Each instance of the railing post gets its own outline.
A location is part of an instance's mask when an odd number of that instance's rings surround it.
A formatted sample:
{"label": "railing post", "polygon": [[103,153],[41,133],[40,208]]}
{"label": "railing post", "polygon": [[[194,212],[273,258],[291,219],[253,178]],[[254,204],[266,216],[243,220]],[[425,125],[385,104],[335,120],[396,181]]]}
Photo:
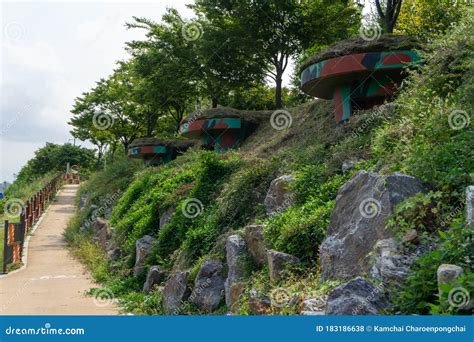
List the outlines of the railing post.
{"label": "railing post", "polygon": [[4,223],[4,241],[3,250],[2,273],[5,274],[7,273],[7,256],[8,232],[8,220],[5,220]]}

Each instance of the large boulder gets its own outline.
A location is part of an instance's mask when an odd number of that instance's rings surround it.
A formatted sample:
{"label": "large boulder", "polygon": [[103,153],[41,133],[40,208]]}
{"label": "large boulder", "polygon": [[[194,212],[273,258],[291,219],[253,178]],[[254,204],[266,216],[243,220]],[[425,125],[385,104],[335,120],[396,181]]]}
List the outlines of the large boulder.
{"label": "large boulder", "polygon": [[291,175],[284,175],[272,180],[269,189],[264,200],[264,204],[268,215],[274,215],[285,210],[293,203],[293,199],[294,195],[291,189],[291,184],[294,180],[294,177]]}
{"label": "large boulder", "polygon": [[133,272],[136,277],[139,274],[144,270],[144,264],[146,259],[150,253],[152,249],[154,243],[156,239],[148,235],[146,235],[136,241],[136,256],[135,265],[133,269]]}
{"label": "large boulder", "polygon": [[474,228],[474,186],[468,186],[466,190],[466,216],[467,226],[470,228]]}
{"label": "large boulder", "polygon": [[169,222],[169,221],[171,217],[174,212],[174,207],[168,207],[160,217],[159,226],[160,229]]}
{"label": "large boulder", "polygon": [[160,285],[165,279],[166,275],[166,271],[162,270],[160,266],[154,265],[149,268],[143,288],[143,292],[147,293],[151,292],[156,285]]}
{"label": "large boulder", "polygon": [[172,276],[167,280],[163,289],[163,307],[165,314],[170,315],[178,315],[190,294],[190,290],[188,286],[188,278],[189,272],[181,272]]}
{"label": "large boulder", "polygon": [[232,308],[244,290],[244,281],[246,274],[246,264],[248,256],[245,240],[238,235],[230,235],[226,241],[226,258],[228,269],[228,274],[225,283],[225,299],[227,307]]}
{"label": "large boulder", "polygon": [[245,238],[248,248],[249,252],[257,264],[261,266],[265,263],[267,259],[266,250],[266,245],[264,237],[264,225],[250,225],[245,227]]}
{"label": "large boulder", "polygon": [[224,296],[224,280],[222,276],[223,264],[218,260],[205,260],[196,277],[193,290],[189,299],[202,310],[209,312],[215,310],[219,305]]}
{"label": "large boulder", "polygon": [[103,218],[99,217],[98,217],[92,222],[91,227],[94,237],[93,237],[96,242],[104,249],[106,249],[107,248],[107,244],[109,240],[112,236],[112,230],[107,220]]}
{"label": "large boulder", "polygon": [[299,264],[300,260],[296,257],[292,255],[272,250],[268,250],[267,255],[268,264],[269,268],[269,275],[271,281],[277,281],[282,278],[284,273],[288,268],[290,266]]}
{"label": "large boulder", "polygon": [[329,315],[376,315],[389,308],[390,304],[385,294],[383,287],[379,287],[360,277],[358,277],[339,286],[332,290],[328,296],[326,314]]}
{"label": "large boulder", "polygon": [[332,214],[326,237],[320,247],[320,266],[323,279],[349,279],[358,275],[366,274],[372,266],[369,256],[373,249],[376,241],[393,237],[394,233],[385,227],[389,216],[393,213],[394,207],[404,200],[424,190],[420,181],[416,178],[398,173],[384,176],[360,170],[354,177],[340,188]]}

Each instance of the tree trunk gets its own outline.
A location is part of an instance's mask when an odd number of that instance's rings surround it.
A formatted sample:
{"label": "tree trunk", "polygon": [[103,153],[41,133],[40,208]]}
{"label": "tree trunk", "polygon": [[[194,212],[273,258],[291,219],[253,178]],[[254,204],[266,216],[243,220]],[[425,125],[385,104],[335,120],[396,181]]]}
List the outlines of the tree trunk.
{"label": "tree trunk", "polygon": [[218,103],[218,99],[216,97],[212,97],[212,108],[217,108]]}
{"label": "tree trunk", "polygon": [[282,73],[281,71],[277,71],[277,74],[275,82],[276,82],[275,95],[275,105],[277,109],[280,109],[282,106]]}

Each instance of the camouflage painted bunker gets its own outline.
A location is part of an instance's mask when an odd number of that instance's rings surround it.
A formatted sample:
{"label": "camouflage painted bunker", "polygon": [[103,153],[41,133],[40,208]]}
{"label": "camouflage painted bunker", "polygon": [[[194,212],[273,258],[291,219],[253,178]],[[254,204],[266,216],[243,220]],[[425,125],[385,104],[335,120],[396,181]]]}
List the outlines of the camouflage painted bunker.
{"label": "camouflage painted bunker", "polygon": [[240,145],[258,126],[262,121],[270,119],[271,112],[261,111],[245,111],[222,107],[207,110],[203,112],[197,112],[190,114],[180,128],[181,134],[185,137],[193,139],[199,139],[204,148],[222,152],[239,147]]}
{"label": "camouflage painted bunker", "polygon": [[420,62],[420,57],[414,49],[419,47],[417,43],[408,37],[388,35],[382,37],[375,41],[366,41],[361,38],[351,39],[340,42],[322,52],[317,54],[304,63],[301,69],[301,87],[304,92],[312,96],[324,99],[333,99],[335,107],[335,118],[337,123],[343,122],[349,119],[354,110],[370,108],[374,105],[383,103],[386,97],[391,96],[400,84],[404,76],[403,69]]}
{"label": "camouflage painted bunker", "polygon": [[153,137],[136,138],[129,146],[128,151],[128,157],[141,159],[151,166],[158,165],[162,163],[166,163],[176,158],[176,156],[185,152],[190,147],[194,145],[194,141],[169,140],[171,141],[160,140]]}

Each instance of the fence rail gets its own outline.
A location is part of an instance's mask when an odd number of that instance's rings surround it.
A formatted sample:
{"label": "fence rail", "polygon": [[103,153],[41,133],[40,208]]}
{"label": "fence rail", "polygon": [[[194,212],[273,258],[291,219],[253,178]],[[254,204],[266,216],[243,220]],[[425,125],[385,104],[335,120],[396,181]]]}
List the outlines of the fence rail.
{"label": "fence rail", "polygon": [[19,222],[17,223],[11,223],[6,220],[4,222],[4,230],[3,259],[2,272],[7,273],[9,264],[20,264],[22,256],[25,238],[39,219],[49,203],[53,200],[62,183],[65,182],[77,182],[77,177],[69,178],[68,175],[59,175],[50,182],[28,200],[21,210]]}

